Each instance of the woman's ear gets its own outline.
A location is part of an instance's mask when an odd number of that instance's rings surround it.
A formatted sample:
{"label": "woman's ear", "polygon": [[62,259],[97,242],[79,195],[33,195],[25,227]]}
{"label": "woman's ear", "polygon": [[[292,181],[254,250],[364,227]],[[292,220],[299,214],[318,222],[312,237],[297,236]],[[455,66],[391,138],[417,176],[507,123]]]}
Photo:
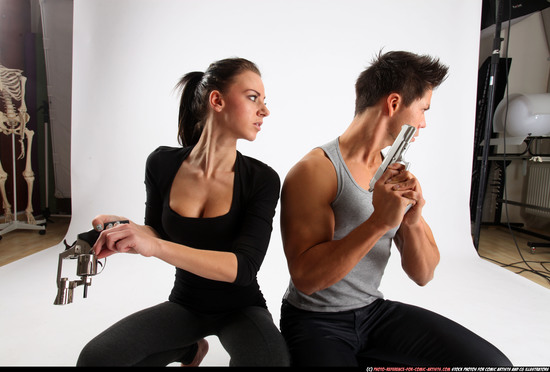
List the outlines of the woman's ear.
{"label": "woman's ear", "polygon": [[215,112],[220,112],[224,105],[224,101],[221,93],[217,90],[212,90],[209,96],[209,103],[212,108]]}

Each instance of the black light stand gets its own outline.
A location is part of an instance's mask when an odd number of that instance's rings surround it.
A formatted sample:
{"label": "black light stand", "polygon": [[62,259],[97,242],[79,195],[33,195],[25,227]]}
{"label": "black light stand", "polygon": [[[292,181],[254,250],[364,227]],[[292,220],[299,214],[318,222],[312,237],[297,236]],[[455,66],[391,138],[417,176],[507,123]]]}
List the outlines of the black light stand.
{"label": "black light stand", "polygon": [[479,187],[477,191],[477,197],[475,215],[473,238],[474,247],[478,250],[482,218],[483,206],[485,196],[488,173],[488,160],[490,148],[490,141],[492,129],[494,98],[494,94],[500,57],[500,48],[503,40],[500,36],[501,30],[503,7],[503,0],[496,0],[497,6],[496,19],[495,26],[496,26],[490,65],[489,82],[488,90],[487,113],[485,120],[484,126],[483,149],[481,163],[481,168],[479,182]]}

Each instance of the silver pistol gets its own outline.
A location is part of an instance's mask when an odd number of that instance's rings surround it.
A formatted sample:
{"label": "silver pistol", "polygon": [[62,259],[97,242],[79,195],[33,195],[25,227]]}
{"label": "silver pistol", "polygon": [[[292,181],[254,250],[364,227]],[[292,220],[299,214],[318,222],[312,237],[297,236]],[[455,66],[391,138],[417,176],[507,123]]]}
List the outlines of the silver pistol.
{"label": "silver pistol", "polygon": [[386,170],[389,165],[395,163],[399,163],[404,164],[406,169],[408,169],[410,163],[403,161],[403,156],[408,148],[411,141],[416,131],[416,128],[410,125],[406,124],[402,126],[402,129],[384,158],[382,163],[376,172],[369,185],[369,191],[372,192],[375,184],[382,175]]}

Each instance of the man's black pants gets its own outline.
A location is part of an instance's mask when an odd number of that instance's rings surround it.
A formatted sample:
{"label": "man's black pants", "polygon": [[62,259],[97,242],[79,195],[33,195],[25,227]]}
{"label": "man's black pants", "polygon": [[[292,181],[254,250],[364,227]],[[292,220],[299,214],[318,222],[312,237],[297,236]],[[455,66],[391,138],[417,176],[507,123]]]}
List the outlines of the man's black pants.
{"label": "man's black pants", "polygon": [[359,309],[341,312],[313,312],[301,310],[284,301],[281,310],[281,331],[287,343],[291,356],[291,364],[295,366],[411,366],[511,366],[510,360],[497,348],[482,338],[455,322],[428,310],[414,306],[388,300],[379,299],[369,305]]}

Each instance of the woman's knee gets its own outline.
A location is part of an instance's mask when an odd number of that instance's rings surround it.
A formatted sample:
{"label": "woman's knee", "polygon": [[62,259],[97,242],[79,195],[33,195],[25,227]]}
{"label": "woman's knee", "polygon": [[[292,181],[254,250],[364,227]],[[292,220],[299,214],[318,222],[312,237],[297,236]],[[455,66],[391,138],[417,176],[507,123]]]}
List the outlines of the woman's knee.
{"label": "woman's knee", "polygon": [[97,366],[102,365],[102,359],[100,354],[94,344],[93,340],[87,344],[81,351],[77,360],[76,366],[80,367]]}

